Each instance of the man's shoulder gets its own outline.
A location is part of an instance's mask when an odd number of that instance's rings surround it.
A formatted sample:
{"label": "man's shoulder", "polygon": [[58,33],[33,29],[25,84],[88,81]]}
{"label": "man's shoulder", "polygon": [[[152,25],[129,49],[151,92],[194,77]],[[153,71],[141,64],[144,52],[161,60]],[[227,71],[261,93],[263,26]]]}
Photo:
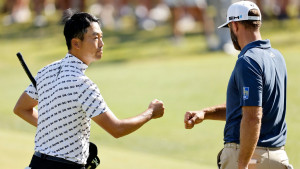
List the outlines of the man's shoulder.
{"label": "man's shoulder", "polygon": [[38,74],[40,74],[46,71],[50,71],[54,69],[56,69],[60,66],[61,60],[56,60],[58,61],[55,61],[45,66],[38,71]]}
{"label": "man's shoulder", "polygon": [[77,83],[81,86],[81,88],[85,89],[86,88],[97,88],[97,86],[89,77],[85,76],[80,76],[76,77],[73,78],[75,78]]}
{"label": "man's shoulder", "polygon": [[242,57],[246,57],[251,58],[255,60],[259,59],[263,54],[264,56],[265,51],[266,51],[265,49],[257,48],[250,48],[252,49],[248,49],[244,54]]}
{"label": "man's shoulder", "polygon": [[248,51],[243,54],[244,55],[239,56],[238,61],[237,59],[237,64],[245,64],[255,61],[255,62],[259,62],[259,56],[258,58],[256,53],[255,55],[255,51],[249,50]]}
{"label": "man's shoulder", "polygon": [[255,48],[251,48],[247,50],[244,54],[240,56],[238,60],[242,61],[243,60],[247,61],[248,62],[252,61],[253,63],[253,61],[260,65],[263,64],[264,60],[271,55],[272,48],[267,49]]}
{"label": "man's shoulder", "polygon": [[239,57],[236,63],[236,67],[235,65],[237,71],[248,69],[252,69],[261,70],[263,66],[263,62],[260,57],[259,57],[253,53],[254,51],[249,50],[244,54]]}
{"label": "man's shoulder", "polygon": [[250,58],[256,62],[260,65],[270,62],[272,62],[273,58],[278,58],[282,59],[284,58],[282,54],[281,54],[279,50],[272,48],[263,49],[259,48],[251,48],[253,49],[249,49],[243,56],[245,59],[245,57]]}

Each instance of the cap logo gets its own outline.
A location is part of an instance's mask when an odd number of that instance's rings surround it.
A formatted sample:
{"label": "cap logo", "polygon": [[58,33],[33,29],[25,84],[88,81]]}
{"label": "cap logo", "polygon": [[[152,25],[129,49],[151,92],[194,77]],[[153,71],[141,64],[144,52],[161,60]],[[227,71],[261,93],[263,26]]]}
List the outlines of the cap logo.
{"label": "cap logo", "polygon": [[242,15],[238,16],[233,16],[229,17],[229,20],[233,20],[242,18]]}

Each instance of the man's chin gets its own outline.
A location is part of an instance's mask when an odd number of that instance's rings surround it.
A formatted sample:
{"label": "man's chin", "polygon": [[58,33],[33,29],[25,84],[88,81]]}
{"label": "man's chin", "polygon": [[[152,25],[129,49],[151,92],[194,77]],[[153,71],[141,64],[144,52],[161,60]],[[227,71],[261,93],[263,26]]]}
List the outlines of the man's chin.
{"label": "man's chin", "polygon": [[101,59],[103,54],[99,52],[96,54],[96,60],[100,60]]}
{"label": "man's chin", "polygon": [[239,46],[235,46],[234,44],[234,48],[239,51],[241,51],[241,48]]}

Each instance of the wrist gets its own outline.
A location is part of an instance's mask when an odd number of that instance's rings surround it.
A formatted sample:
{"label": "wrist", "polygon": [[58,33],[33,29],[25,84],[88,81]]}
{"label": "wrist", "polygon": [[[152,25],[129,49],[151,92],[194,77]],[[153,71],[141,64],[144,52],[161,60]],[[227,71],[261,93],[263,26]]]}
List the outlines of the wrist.
{"label": "wrist", "polygon": [[238,169],[248,169],[248,167],[246,166],[238,166]]}
{"label": "wrist", "polygon": [[151,120],[153,116],[153,109],[152,108],[148,108],[143,114],[143,116],[147,118],[147,120]]}
{"label": "wrist", "polygon": [[203,120],[206,120],[207,118],[207,112],[210,110],[204,109],[199,112],[202,112],[203,116]]}
{"label": "wrist", "polygon": [[244,161],[239,161],[238,164],[238,169],[248,169],[248,163],[242,162]]}

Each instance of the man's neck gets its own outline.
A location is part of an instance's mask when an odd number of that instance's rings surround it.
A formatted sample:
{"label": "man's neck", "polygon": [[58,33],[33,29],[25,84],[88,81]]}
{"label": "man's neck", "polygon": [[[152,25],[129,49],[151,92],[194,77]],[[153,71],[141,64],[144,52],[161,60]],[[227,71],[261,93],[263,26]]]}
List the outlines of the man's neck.
{"label": "man's neck", "polygon": [[262,40],[261,35],[259,30],[255,31],[251,31],[245,30],[245,32],[240,37],[239,42],[242,50],[247,44],[248,44],[254,41],[261,40]]}
{"label": "man's neck", "polygon": [[91,63],[89,62],[85,59],[83,55],[80,54],[80,53],[73,50],[70,50],[67,52],[76,57],[84,63],[84,64],[88,65]]}

